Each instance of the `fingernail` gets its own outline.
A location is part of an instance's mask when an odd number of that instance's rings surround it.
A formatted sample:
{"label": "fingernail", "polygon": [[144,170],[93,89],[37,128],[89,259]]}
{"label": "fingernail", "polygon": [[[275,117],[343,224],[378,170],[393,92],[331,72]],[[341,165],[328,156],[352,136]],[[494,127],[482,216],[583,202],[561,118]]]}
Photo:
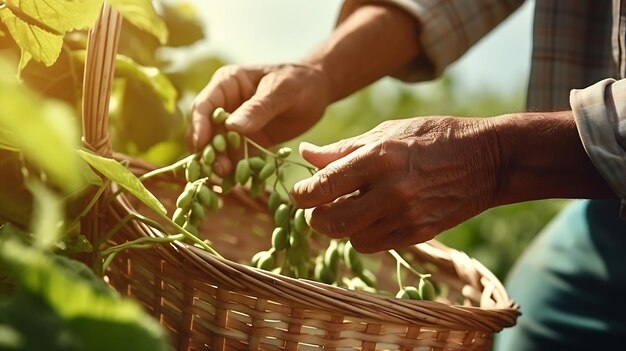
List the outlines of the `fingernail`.
{"label": "fingernail", "polygon": [[294,184],[293,188],[289,192],[287,195],[291,203],[295,204],[297,207],[298,202],[295,195],[294,195],[302,186],[305,180],[301,180]]}
{"label": "fingernail", "polygon": [[316,148],[317,146],[311,143],[303,141],[304,142],[300,142],[298,149],[300,155],[302,156],[303,152],[303,151],[313,149],[311,148]]}
{"label": "fingernail", "polygon": [[318,146],[309,142],[303,141],[302,141],[299,146],[301,148],[314,148],[318,147]]}
{"label": "fingernail", "polygon": [[226,125],[237,128],[238,129],[245,129],[249,128],[251,122],[249,118],[247,116],[243,116],[238,114],[234,115],[232,115],[225,121]]}
{"label": "fingernail", "polygon": [[303,187],[307,180],[306,178],[295,183],[293,187],[292,192],[290,194],[297,190],[298,189]]}

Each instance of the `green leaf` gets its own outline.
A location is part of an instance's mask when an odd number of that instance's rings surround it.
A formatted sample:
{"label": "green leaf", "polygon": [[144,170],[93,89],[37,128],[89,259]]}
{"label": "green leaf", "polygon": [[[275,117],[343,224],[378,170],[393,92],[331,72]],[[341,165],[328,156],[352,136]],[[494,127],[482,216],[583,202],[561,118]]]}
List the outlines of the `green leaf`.
{"label": "green leaf", "polygon": [[93,247],[85,235],[80,234],[78,235],[68,235],[61,241],[57,243],[57,248],[62,251],[66,255],[73,256],[78,253],[82,253],[93,252]]}
{"label": "green leaf", "polygon": [[2,181],[0,181],[0,223],[9,222],[23,228],[28,228],[30,223],[30,215],[32,212],[32,195],[25,185],[23,176],[20,170],[21,166],[21,162],[20,155],[16,152],[3,151],[0,151],[0,173],[2,176]]}
{"label": "green leaf", "polygon": [[168,112],[163,105],[159,97],[155,94],[142,83],[135,79],[119,80],[114,84],[111,101],[115,102],[112,107],[110,120],[112,128],[116,136],[114,149],[133,156],[139,156],[155,145],[166,140],[180,142],[184,137],[185,128],[184,117],[181,110],[177,107],[173,113]]}
{"label": "green leaf", "polygon": [[161,44],[166,44],[168,34],[167,29],[163,21],[157,16],[151,0],[109,0],[109,4],[115,9],[119,11],[126,20],[141,29],[155,36],[159,40]]}
{"label": "green leaf", "polygon": [[[15,241],[7,241],[0,245],[0,262],[9,266],[22,292],[39,298],[48,305],[59,318],[46,324],[34,326],[35,330],[30,329],[29,325],[23,325],[22,330],[34,333],[61,322],[57,330],[64,330],[67,338],[77,339],[84,350],[118,350],[122,351],[141,350],[168,350],[164,331],[157,322],[142,311],[139,305],[129,299],[122,299],[116,294],[110,293],[110,289],[85,266],[77,261],[47,255],[22,245]],[[47,311],[40,303],[33,309],[27,308],[23,315],[24,319],[37,318],[35,314],[40,309]],[[39,337],[43,341],[53,342],[58,334],[45,333]],[[45,340],[46,336],[52,340]]]}
{"label": "green leaf", "polygon": [[20,152],[19,147],[10,141],[10,140],[14,137],[10,136],[10,131],[3,130],[0,126],[0,149],[9,151],[14,152]]}
{"label": "green leaf", "polygon": [[5,0],[5,5],[18,17],[28,23],[46,30],[53,33],[61,35],[70,31],[89,28],[93,25],[102,7],[103,0],[48,0],[44,1],[38,0]]}
{"label": "green leaf", "polygon": [[170,4],[162,3],[163,18],[169,33],[168,37],[167,46],[179,47],[191,45],[196,42],[204,39],[204,30],[202,21],[199,18],[193,5],[189,3],[182,2],[180,3]]}
{"label": "green leaf", "polygon": [[112,181],[117,183],[149,207],[155,211],[165,214],[167,213],[166,209],[154,195],[144,187],[140,180],[125,167],[115,160],[95,155],[85,151],[79,150],[79,155],[94,168]]}
{"label": "green leaf", "polygon": [[87,163],[80,158],[78,164],[79,171],[83,180],[88,184],[98,186],[98,187],[102,185],[103,181],[101,177],[95,173],[88,163]]}
{"label": "green leaf", "polygon": [[52,65],[56,60],[60,54],[63,43],[63,35],[52,33],[34,25],[28,23],[17,17],[10,11],[4,10],[0,12],[0,19],[3,21],[14,40],[21,50],[21,57],[19,67],[20,72],[25,67],[31,58],[43,63],[47,66]]}
{"label": "green leaf", "polygon": [[81,106],[82,87],[83,75],[83,65],[75,59],[72,53],[76,48],[84,49],[78,41],[83,39],[86,34],[81,32],[74,32],[65,36],[64,40],[63,49],[53,65],[47,67],[43,63],[32,60],[20,73],[23,83],[35,91],[49,98],[61,100],[72,106]]}
{"label": "green leaf", "polygon": [[[136,79],[149,88],[153,93],[157,95],[168,112],[172,113],[176,108],[177,91],[170,81],[168,77],[155,67],[142,66],[136,62],[130,57],[118,54],[116,57],[116,77]],[[83,51],[77,51],[73,54],[80,62],[85,63],[86,53],[83,49]]]}
{"label": "green leaf", "polygon": [[186,91],[196,93],[200,92],[206,85],[208,79],[221,67],[225,65],[225,61],[217,57],[211,56],[203,56],[195,59],[182,65],[172,72],[168,74],[171,80],[180,92]]}
{"label": "green leaf", "polygon": [[180,156],[186,152],[185,147],[178,141],[163,141],[156,144],[149,149],[145,152],[140,155],[140,159],[144,160],[150,163],[155,165],[159,165],[163,166],[174,163]]}
{"label": "green leaf", "polygon": [[116,73],[123,77],[129,77],[137,79],[148,86],[161,100],[166,109],[170,113],[174,111],[177,97],[177,91],[169,80],[167,76],[162,73],[158,68],[141,66],[130,58],[122,55],[117,55],[116,60]]}
{"label": "green leaf", "polygon": [[44,250],[48,250],[55,246],[56,242],[60,240],[62,235],[62,228],[64,215],[63,210],[64,203],[60,198],[42,184],[38,182],[32,181],[28,183],[28,187],[34,197],[34,208],[32,222],[32,230],[34,237],[33,245],[39,249]]}
{"label": "green leaf", "polygon": [[82,189],[84,184],[79,171],[78,159],[75,151],[79,138],[72,109],[68,106],[56,101],[43,99],[18,83],[11,74],[7,74],[8,67],[3,60],[0,64],[0,107],[0,130],[3,144],[19,148],[25,157],[41,168],[48,175],[49,179],[68,193],[72,193]]}
{"label": "green leaf", "polygon": [[26,292],[20,292],[0,305],[0,350],[25,350],[75,351],[84,350],[77,336],[54,310],[42,298]]}

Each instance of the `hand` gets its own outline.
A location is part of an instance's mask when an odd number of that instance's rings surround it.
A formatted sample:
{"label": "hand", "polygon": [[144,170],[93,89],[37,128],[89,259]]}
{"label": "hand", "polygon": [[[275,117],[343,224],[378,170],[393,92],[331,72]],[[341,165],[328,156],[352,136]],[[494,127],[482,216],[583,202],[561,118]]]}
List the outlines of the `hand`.
{"label": "hand", "polygon": [[[225,124],[227,129],[236,131],[265,146],[276,144],[286,141],[304,132],[320,119],[329,102],[328,82],[324,72],[312,65],[298,64],[252,67],[245,67],[233,65],[222,67],[215,74],[208,85],[195,98],[192,109],[192,121],[188,135],[191,149],[197,151],[209,142],[216,131],[209,119],[216,107],[222,107],[231,114]],[[215,164],[215,172],[223,177],[232,171],[232,162],[224,155],[220,155]],[[229,155],[234,159],[237,155]]]}
{"label": "hand", "polygon": [[309,216],[310,225],[316,230],[333,238],[348,237],[359,252],[372,252],[403,247],[428,240],[444,230],[452,227],[493,206],[497,195],[500,164],[499,145],[490,128],[489,119],[478,119],[442,117],[386,121],[365,134],[322,147],[304,143],[299,147],[303,157],[321,170],[311,177],[296,184],[291,195],[297,206],[303,208],[313,208]]}

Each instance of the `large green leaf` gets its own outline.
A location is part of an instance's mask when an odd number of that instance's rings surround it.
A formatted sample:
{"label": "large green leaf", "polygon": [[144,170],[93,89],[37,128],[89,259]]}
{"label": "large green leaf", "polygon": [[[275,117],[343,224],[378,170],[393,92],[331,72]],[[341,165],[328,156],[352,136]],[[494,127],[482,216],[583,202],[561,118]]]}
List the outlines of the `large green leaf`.
{"label": "large green leaf", "polygon": [[79,155],[94,168],[105,176],[105,177],[118,184],[156,212],[160,212],[164,214],[167,212],[165,208],[157,198],[148,190],[144,186],[138,178],[125,167],[115,160],[99,156],[85,151],[79,150]]}
{"label": "large green leaf", "polygon": [[26,22],[18,17],[10,11],[5,9],[0,11],[0,18],[6,26],[13,39],[20,49],[22,54],[19,66],[20,71],[25,67],[31,58],[43,63],[47,66],[52,65],[58,57],[63,44],[63,36],[60,34],[53,33],[32,24]]}
{"label": "large green leaf", "polygon": [[20,171],[21,161],[18,153],[5,151],[0,151],[0,221],[5,222],[9,221],[23,228],[28,228],[30,221],[30,215],[32,212],[32,195],[28,190],[25,185],[23,177]]}
{"label": "large green leaf", "polygon": [[12,74],[8,74],[9,67],[0,60],[0,107],[0,130],[2,131],[0,144],[11,145],[18,148],[31,161],[42,169],[55,184],[70,193],[80,190],[84,184],[79,168],[76,150],[79,138],[72,109],[68,106],[59,102],[43,99],[17,82]]}
{"label": "large green leaf", "polygon": [[38,0],[5,0],[5,5],[17,16],[28,23],[39,27],[53,33],[60,34],[79,29],[85,29],[93,25],[102,7],[103,0],[48,0],[44,1]]}
{"label": "large green leaf", "polygon": [[74,32],[65,36],[64,41],[63,49],[54,64],[48,67],[41,63],[33,60],[21,72],[21,77],[23,81],[28,87],[41,94],[47,97],[62,100],[69,104],[78,108],[81,104],[83,75],[84,68],[82,63],[76,60],[73,54],[74,50],[72,46],[85,50],[77,41],[82,39],[85,33],[79,32]]}
{"label": "large green leaf", "polygon": [[168,34],[166,26],[156,13],[151,0],[109,0],[109,3],[112,7],[120,12],[126,20],[139,28],[155,36],[162,44],[166,44]]}
{"label": "large green leaf", "polygon": [[[116,57],[116,77],[134,79],[140,82],[151,90],[155,94],[157,95],[168,112],[172,113],[176,108],[177,91],[170,81],[168,77],[155,67],[149,67],[140,65],[131,58],[127,56],[118,54]],[[86,57],[86,51],[82,50],[74,53],[76,59],[84,64]]]}
{"label": "large green leaf", "polygon": [[129,77],[137,79],[149,87],[161,100],[168,112],[173,112],[176,106],[177,91],[169,80],[167,76],[162,73],[158,68],[141,66],[130,58],[122,55],[117,55],[116,60],[116,72],[122,77]]}
{"label": "large green leaf", "polygon": [[151,89],[147,89],[145,84],[135,79],[120,79],[114,85],[111,99],[112,103],[110,120],[112,128],[116,136],[114,149],[133,156],[138,156],[145,152],[155,145],[166,140],[180,143],[184,138],[184,118],[180,109],[176,108],[173,112],[168,112],[161,100]]}
{"label": "large green leaf", "polygon": [[168,73],[171,81],[180,92],[185,92],[198,93],[206,86],[207,82],[216,71],[225,64],[224,60],[215,56],[202,56],[177,67],[176,70]]}
{"label": "large green leaf", "polygon": [[197,14],[194,6],[190,3],[182,2],[180,3],[170,4],[162,3],[163,18],[169,33],[168,38],[167,45],[175,47],[188,46],[205,38],[203,24]]}
{"label": "large green leaf", "polygon": [[78,337],[67,325],[62,319],[43,299],[28,292],[21,292],[6,301],[0,300],[0,350],[24,351],[29,350],[64,351],[74,351],[84,350]]}
{"label": "large green leaf", "polygon": [[[7,241],[0,244],[0,261],[9,267],[19,287],[26,293],[40,298],[60,317],[56,322],[62,321],[62,326],[76,338],[84,350],[129,350],[168,350],[164,330],[135,303],[110,293],[109,288],[104,286],[103,282],[95,277],[91,271],[79,262],[64,258],[58,259],[26,247],[16,241]],[[45,328],[36,324],[34,328]],[[29,309],[28,313],[37,312]]]}
{"label": "large green leaf", "polygon": [[14,152],[18,152],[20,148],[11,141],[13,138],[12,134],[8,131],[4,130],[0,128],[0,149]]}

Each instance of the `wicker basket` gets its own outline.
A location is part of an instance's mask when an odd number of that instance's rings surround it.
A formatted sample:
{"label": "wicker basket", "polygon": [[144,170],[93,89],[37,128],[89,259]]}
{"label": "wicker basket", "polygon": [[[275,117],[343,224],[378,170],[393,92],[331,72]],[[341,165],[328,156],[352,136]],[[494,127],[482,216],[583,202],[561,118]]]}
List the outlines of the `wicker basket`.
{"label": "wicker basket", "polygon": [[[427,266],[435,282],[443,282],[449,287],[448,292],[436,302],[403,300],[377,294],[349,290],[306,280],[298,280],[252,268],[242,263],[270,241],[266,238],[254,238],[250,232],[270,233],[271,222],[262,199],[251,199],[240,188],[224,197],[224,207],[218,216],[209,217],[202,225],[201,231],[227,259],[219,258],[194,247],[180,243],[156,246],[145,250],[128,250],[118,254],[105,274],[108,282],[121,293],[137,300],[170,332],[173,347],[178,350],[306,350],[313,349],[336,350],[489,350],[493,333],[515,324],[519,311],[497,278],[481,264],[464,254],[433,241],[412,247],[407,250],[415,262]],[[89,36],[84,82],[83,121],[84,145],[103,156],[125,158],[112,152],[108,136],[108,106],[121,21],[120,15],[106,5]],[[81,228],[92,242],[132,211],[143,210],[136,201],[123,194],[112,199],[103,196],[83,220]],[[146,236],[163,236],[157,229],[138,222],[129,222],[112,240],[118,243]],[[149,186],[170,208],[182,185],[176,179],[158,179]],[[140,162],[131,162],[132,169],[139,174],[150,168]],[[381,271],[394,270],[393,263],[383,258]]]}

